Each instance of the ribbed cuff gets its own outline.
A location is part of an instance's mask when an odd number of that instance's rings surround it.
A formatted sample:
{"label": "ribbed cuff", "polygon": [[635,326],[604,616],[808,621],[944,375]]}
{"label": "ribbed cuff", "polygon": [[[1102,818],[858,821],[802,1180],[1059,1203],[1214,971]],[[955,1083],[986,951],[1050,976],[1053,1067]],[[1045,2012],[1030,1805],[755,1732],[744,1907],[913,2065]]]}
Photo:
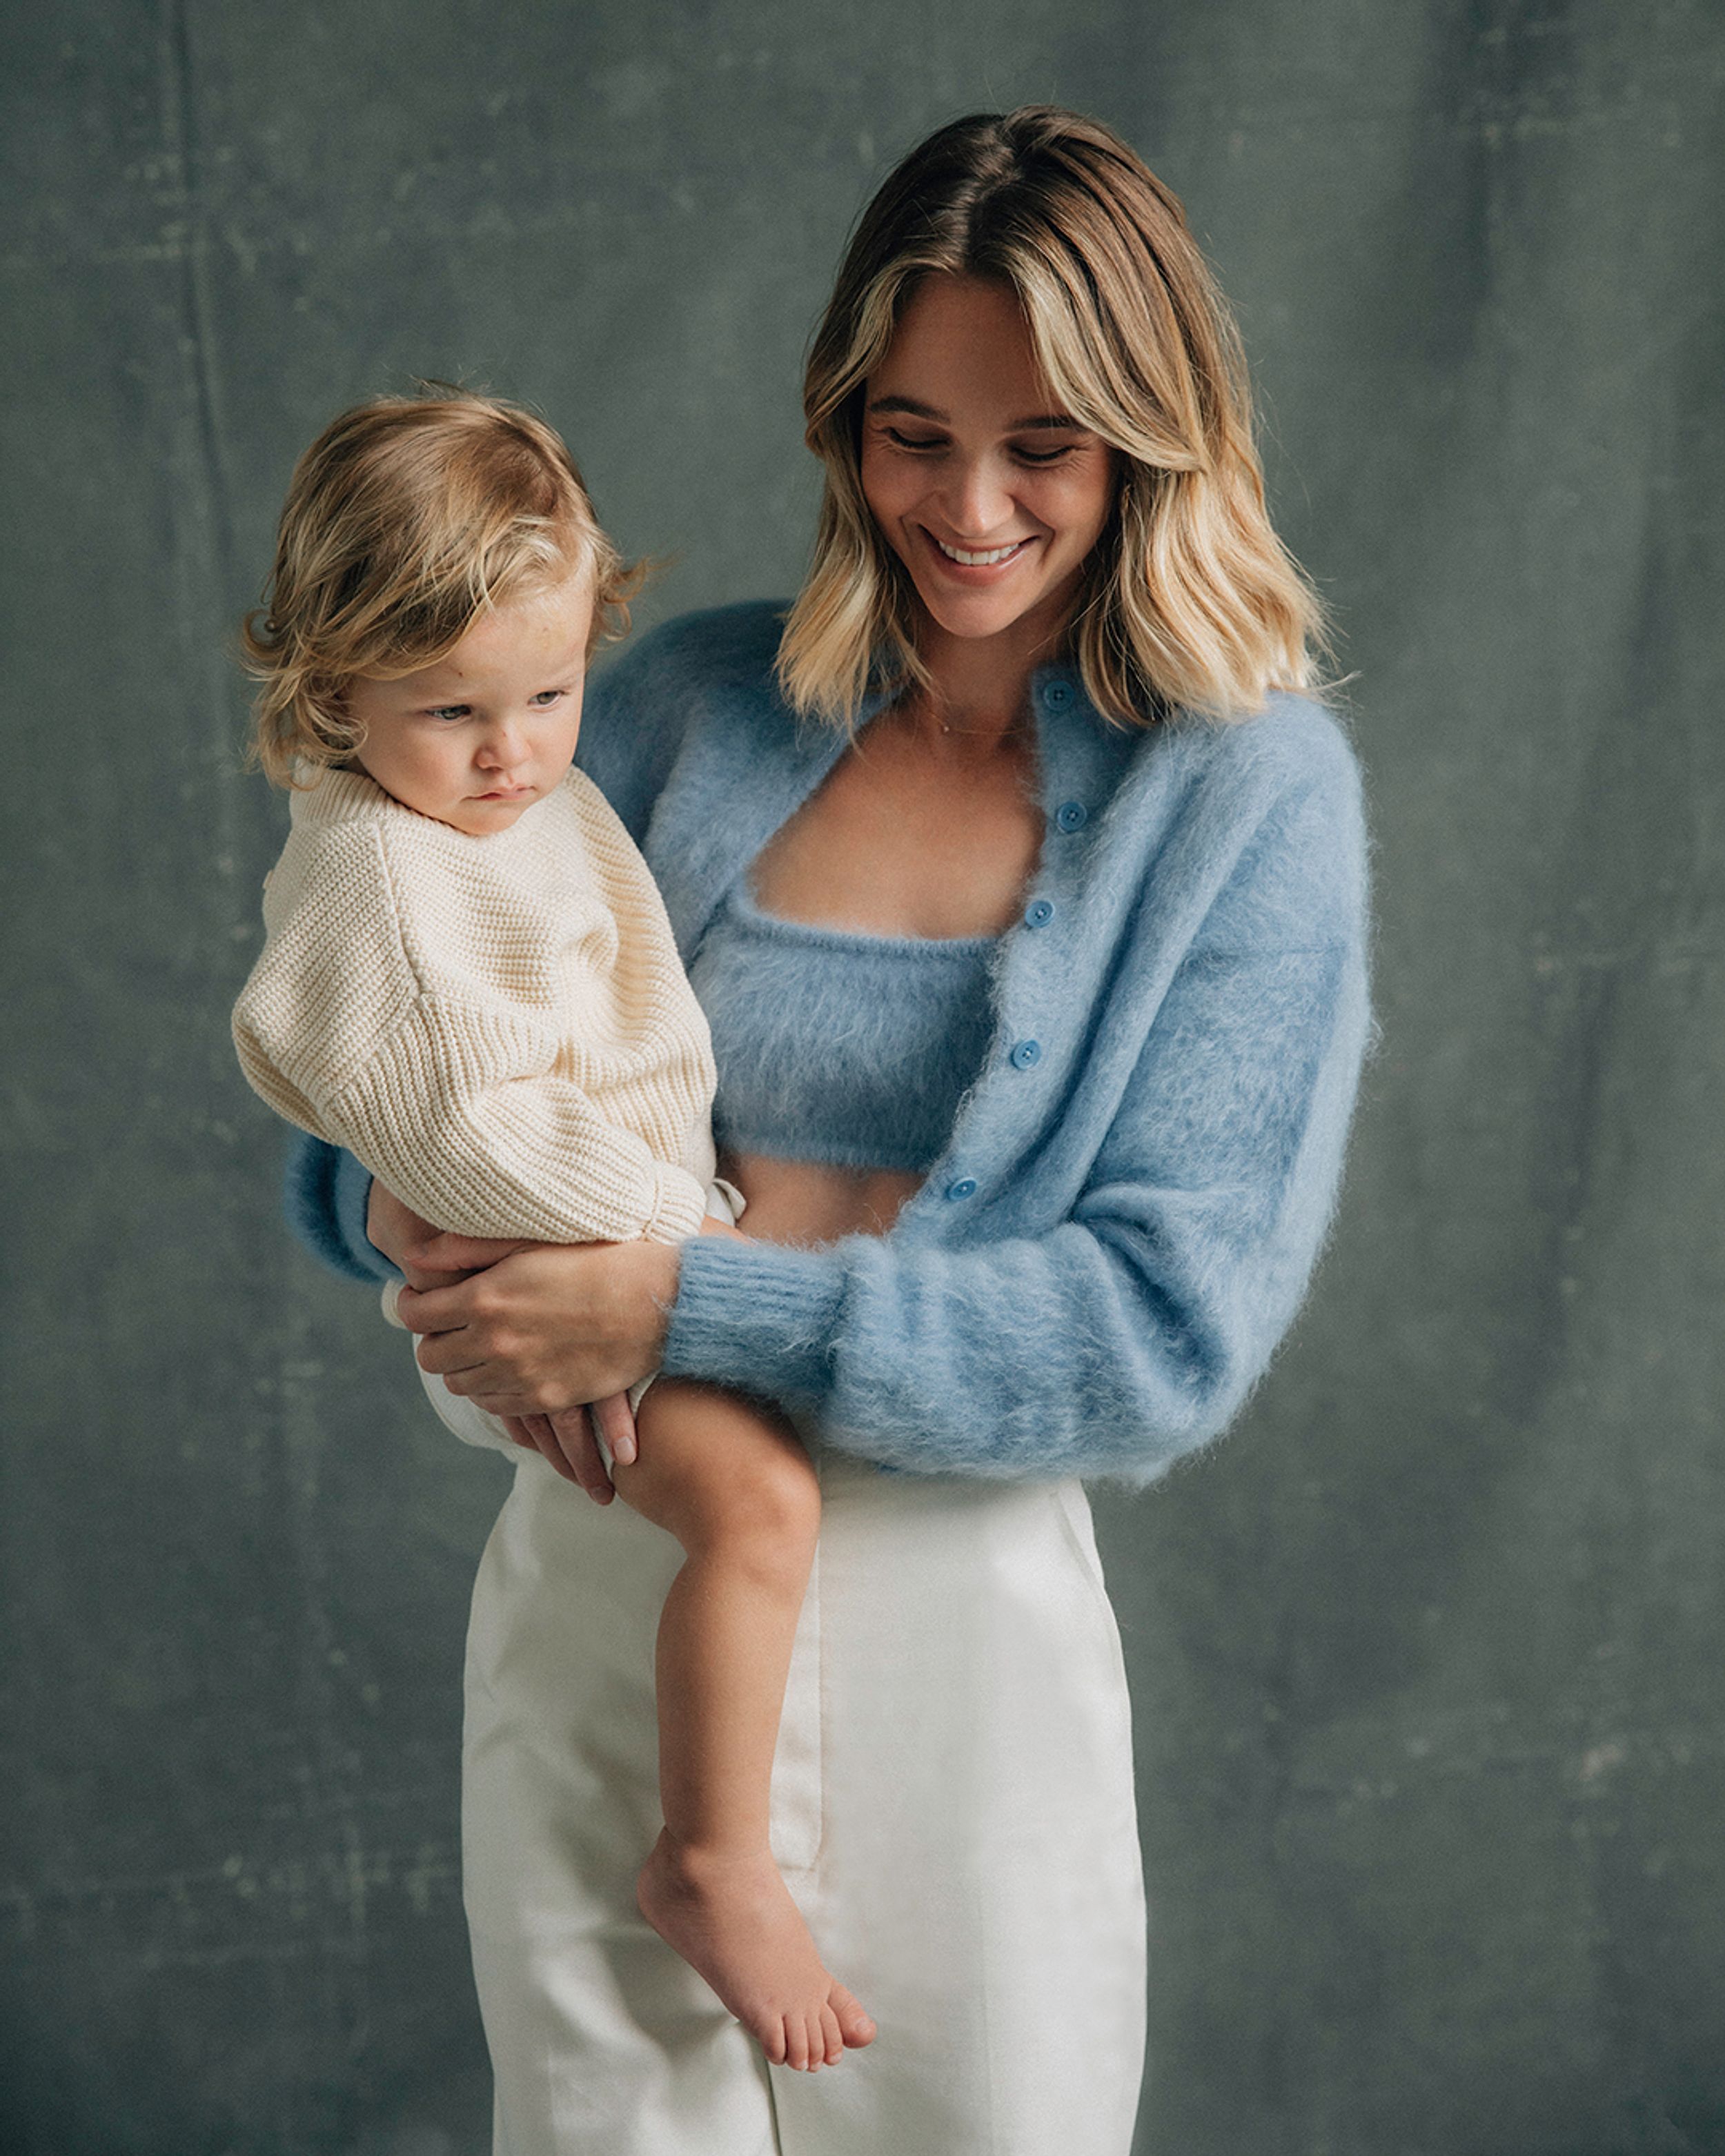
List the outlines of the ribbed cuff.
{"label": "ribbed cuff", "polygon": [[403,1278],[399,1269],[370,1241],[367,1233],[369,1199],[374,1178],[356,1157],[344,1149],[338,1152],[333,1183],[334,1212],[342,1242],[365,1276],[379,1280]]}
{"label": "ribbed cuff", "polygon": [[831,1381],[832,1336],[843,1301],[845,1284],[843,1265],[831,1251],[804,1251],[708,1235],[685,1244],[662,1367],[666,1373],[704,1379],[773,1395],[819,1401],[825,1396]]}
{"label": "ribbed cuff", "polygon": [[371,1282],[401,1279],[400,1272],[366,1237],[366,1219],[372,1177],[357,1159],[346,1151],[305,1134],[297,1140],[288,1158],[284,1196],[288,1225],[313,1254],[345,1277]]}
{"label": "ribbed cuff", "polygon": [[707,1189],[687,1171],[672,1165],[659,1164],[657,1193],[653,1213],[644,1232],[649,1239],[664,1243],[680,1243],[699,1234],[707,1206]]}
{"label": "ribbed cuff", "polygon": [[345,1277],[371,1281],[399,1276],[364,1237],[364,1219],[370,1178],[356,1159],[321,1140],[302,1134],[288,1155],[284,1191],[284,1210],[290,1230],[320,1259]]}

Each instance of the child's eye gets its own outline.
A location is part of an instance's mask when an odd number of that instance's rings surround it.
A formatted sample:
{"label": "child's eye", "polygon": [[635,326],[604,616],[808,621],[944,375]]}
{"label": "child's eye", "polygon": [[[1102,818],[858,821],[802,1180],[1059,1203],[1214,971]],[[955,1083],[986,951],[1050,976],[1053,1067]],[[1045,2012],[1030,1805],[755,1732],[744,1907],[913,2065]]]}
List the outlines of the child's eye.
{"label": "child's eye", "polygon": [[567,692],[560,688],[536,692],[529,701],[535,707],[546,708],[560,701]]}
{"label": "child's eye", "polygon": [[453,721],[470,716],[471,707],[465,705],[452,705],[429,708],[427,716],[435,720]]}

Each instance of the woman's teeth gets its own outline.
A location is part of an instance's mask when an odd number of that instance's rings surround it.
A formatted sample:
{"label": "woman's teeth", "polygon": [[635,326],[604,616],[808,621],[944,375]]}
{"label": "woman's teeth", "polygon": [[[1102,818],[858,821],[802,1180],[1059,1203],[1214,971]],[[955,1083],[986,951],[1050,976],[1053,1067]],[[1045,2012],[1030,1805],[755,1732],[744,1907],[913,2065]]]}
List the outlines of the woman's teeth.
{"label": "woman's teeth", "polygon": [[967,551],[936,541],[940,551],[950,559],[963,566],[990,566],[1005,560],[1019,550],[1027,542],[1020,541],[1004,547],[983,552]]}

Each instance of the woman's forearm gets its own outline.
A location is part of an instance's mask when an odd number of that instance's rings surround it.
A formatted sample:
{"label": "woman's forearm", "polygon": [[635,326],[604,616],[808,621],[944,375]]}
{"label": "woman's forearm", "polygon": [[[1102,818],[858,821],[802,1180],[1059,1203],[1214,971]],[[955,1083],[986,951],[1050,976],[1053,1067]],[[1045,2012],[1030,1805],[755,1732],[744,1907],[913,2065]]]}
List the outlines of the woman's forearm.
{"label": "woman's forearm", "polygon": [[1039,1229],[1021,1193],[1008,1190],[998,1240],[978,1218],[961,1245],[913,1215],[886,1239],[853,1235],[824,1250],[696,1245],[686,1255],[665,1352],[670,1373],[752,1388],[808,1408],[834,1446],[908,1471],[1008,1476],[1109,1474],[1142,1482],[1227,1425],[1266,1366],[1301,1301],[1332,1210],[1367,1025],[1364,968],[1357,943],[1318,947],[1196,953],[1168,992],[1110,1127],[1077,1188],[1045,1192],[1051,1218]]}

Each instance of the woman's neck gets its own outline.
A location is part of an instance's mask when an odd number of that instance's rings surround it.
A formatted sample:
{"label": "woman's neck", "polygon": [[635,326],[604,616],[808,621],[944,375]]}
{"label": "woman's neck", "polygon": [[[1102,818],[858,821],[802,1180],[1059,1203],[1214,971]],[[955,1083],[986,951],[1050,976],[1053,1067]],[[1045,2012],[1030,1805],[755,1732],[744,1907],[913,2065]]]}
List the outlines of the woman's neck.
{"label": "woman's neck", "polygon": [[928,687],[910,701],[920,730],[942,736],[1000,741],[1021,727],[1027,712],[1029,680],[1035,667],[1054,656],[1060,639],[1044,628],[1028,622],[983,639],[953,637],[926,619],[919,649],[929,676]]}

